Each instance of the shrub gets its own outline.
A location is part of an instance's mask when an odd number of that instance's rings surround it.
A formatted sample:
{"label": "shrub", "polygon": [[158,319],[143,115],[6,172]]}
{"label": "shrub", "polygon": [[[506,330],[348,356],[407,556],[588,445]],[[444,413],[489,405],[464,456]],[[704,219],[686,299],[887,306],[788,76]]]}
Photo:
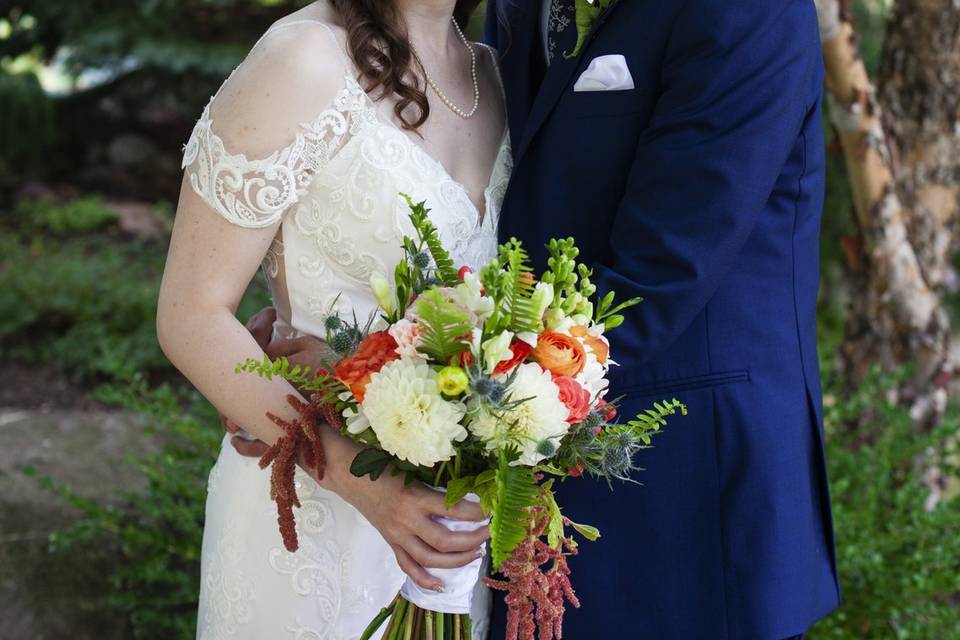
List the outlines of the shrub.
{"label": "shrub", "polygon": [[[943,501],[930,513],[924,507],[930,492],[924,481],[924,471],[935,462],[945,474],[957,476],[956,444],[960,422],[960,411],[950,410],[944,423],[931,433],[916,432],[906,410],[889,403],[886,396],[894,381],[873,376],[851,399],[827,407],[828,452],[839,565],[844,601],[838,611],[815,627],[811,640],[888,638],[934,640],[960,637],[960,500]],[[868,435],[845,427],[854,417],[870,415]]]}
{"label": "shrub", "polygon": [[[167,246],[165,242],[116,238],[101,231],[110,218],[96,197],[65,203],[36,202],[18,207],[15,228],[0,235],[0,357],[33,363],[48,363],[84,381],[127,380],[136,373],[147,374],[170,372],[171,367],[159,348],[155,333],[156,304]],[[239,316],[244,319],[269,301],[264,281],[259,275],[240,307]]]}
{"label": "shrub", "polygon": [[80,515],[72,527],[50,536],[50,551],[56,557],[63,553],[82,557],[107,569],[109,590],[102,598],[102,607],[128,625],[123,636],[147,640],[191,637],[195,634],[200,552],[208,472],[215,458],[222,435],[211,407],[195,393],[178,392],[166,385],[149,390],[140,378],[127,386],[113,385],[100,389],[97,398],[139,412],[148,418],[148,428],[165,443],[160,453],[143,457],[137,463],[148,483],[144,491],[123,491],[119,496],[107,495],[95,500],[78,496],[68,487],[47,478],[39,479],[48,489],[61,495]]}
{"label": "shrub", "polygon": [[18,203],[15,214],[25,228],[35,233],[51,232],[60,235],[92,232],[117,222],[117,214],[105,206],[100,196],[86,196],[77,199],[61,202],[52,199],[24,200]]}

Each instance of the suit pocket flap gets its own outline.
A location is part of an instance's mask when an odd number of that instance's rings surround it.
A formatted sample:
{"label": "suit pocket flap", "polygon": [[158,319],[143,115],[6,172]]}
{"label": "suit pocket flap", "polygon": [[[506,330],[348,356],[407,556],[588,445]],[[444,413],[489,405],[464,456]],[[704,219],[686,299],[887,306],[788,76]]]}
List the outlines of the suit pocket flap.
{"label": "suit pocket flap", "polygon": [[619,385],[614,387],[613,391],[617,394],[622,394],[628,396],[643,396],[657,394],[666,394],[677,392],[741,382],[749,380],[749,370],[735,370],[733,371],[712,373],[657,382]]}

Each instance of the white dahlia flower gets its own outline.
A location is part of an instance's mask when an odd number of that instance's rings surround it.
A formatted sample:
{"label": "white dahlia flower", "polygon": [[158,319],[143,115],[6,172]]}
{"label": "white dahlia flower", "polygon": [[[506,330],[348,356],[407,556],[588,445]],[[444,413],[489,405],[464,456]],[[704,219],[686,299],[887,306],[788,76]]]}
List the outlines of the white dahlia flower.
{"label": "white dahlia flower", "polygon": [[467,432],[460,422],[466,413],[463,403],[447,401],[442,397],[436,382],[436,372],[420,360],[399,359],[388,363],[377,373],[373,374],[365,392],[362,412],[378,439],[383,449],[399,458],[415,464],[429,467],[454,456],[453,442],[459,442],[467,438]]}
{"label": "white dahlia flower", "polygon": [[559,391],[550,374],[535,363],[526,363],[518,366],[515,379],[508,389],[505,398],[509,400],[529,399],[498,417],[482,411],[470,425],[471,431],[484,442],[488,451],[497,451],[510,443],[520,450],[520,458],[513,464],[532,465],[553,455],[570,426],[566,419],[569,415],[569,410],[559,397]]}

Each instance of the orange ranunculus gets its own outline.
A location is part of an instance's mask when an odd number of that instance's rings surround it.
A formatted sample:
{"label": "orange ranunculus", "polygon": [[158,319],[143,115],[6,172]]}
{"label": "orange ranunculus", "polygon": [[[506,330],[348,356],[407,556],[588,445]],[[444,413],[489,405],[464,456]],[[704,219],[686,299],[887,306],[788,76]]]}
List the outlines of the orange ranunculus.
{"label": "orange ranunculus", "polygon": [[588,327],[584,325],[573,325],[569,330],[571,335],[575,337],[582,338],[588,335]]}
{"label": "orange ranunculus", "polygon": [[590,412],[591,408],[591,397],[589,392],[574,379],[566,376],[553,375],[553,381],[559,389],[559,398],[569,410],[569,414],[566,421],[572,424],[576,424],[585,419]]}
{"label": "orange ranunculus", "polygon": [[537,347],[532,351],[532,356],[541,366],[555,374],[565,376],[574,377],[582,371],[585,365],[586,354],[579,340],[573,337],[560,333],[547,331],[539,336]]}
{"label": "orange ranunculus", "polygon": [[527,343],[521,340],[515,340],[509,345],[513,355],[509,360],[503,361],[497,364],[494,370],[494,374],[508,373],[528,358],[534,349]]}
{"label": "orange ranunculus", "polygon": [[588,335],[584,339],[586,346],[593,354],[596,358],[599,364],[603,365],[606,364],[609,356],[609,345],[606,340],[601,337]]}
{"label": "orange ranunculus", "polygon": [[373,374],[379,371],[388,362],[399,359],[396,340],[385,331],[380,331],[368,335],[360,344],[356,352],[340,361],[334,369],[336,377],[349,387],[357,402],[363,403],[365,389]]}

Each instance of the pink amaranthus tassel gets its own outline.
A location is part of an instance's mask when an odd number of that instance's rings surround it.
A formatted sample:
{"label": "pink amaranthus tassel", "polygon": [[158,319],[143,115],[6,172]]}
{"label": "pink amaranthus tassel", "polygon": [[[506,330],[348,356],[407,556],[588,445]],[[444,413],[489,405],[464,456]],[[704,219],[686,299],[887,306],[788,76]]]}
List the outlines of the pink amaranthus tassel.
{"label": "pink amaranthus tassel", "polygon": [[577,553],[576,543],[570,538],[563,538],[557,547],[551,547],[542,538],[550,517],[543,508],[537,507],[531,510],[529,534],[503,563],[500,571],[506,579],[500,580],[485,578],[485,583],[492,588],[506,592],[505,601],[508,607],[506,640],[562,640],[562,622],[566,601],[575,607],[580,606],[569,579],[570,572],[566,557]]}

